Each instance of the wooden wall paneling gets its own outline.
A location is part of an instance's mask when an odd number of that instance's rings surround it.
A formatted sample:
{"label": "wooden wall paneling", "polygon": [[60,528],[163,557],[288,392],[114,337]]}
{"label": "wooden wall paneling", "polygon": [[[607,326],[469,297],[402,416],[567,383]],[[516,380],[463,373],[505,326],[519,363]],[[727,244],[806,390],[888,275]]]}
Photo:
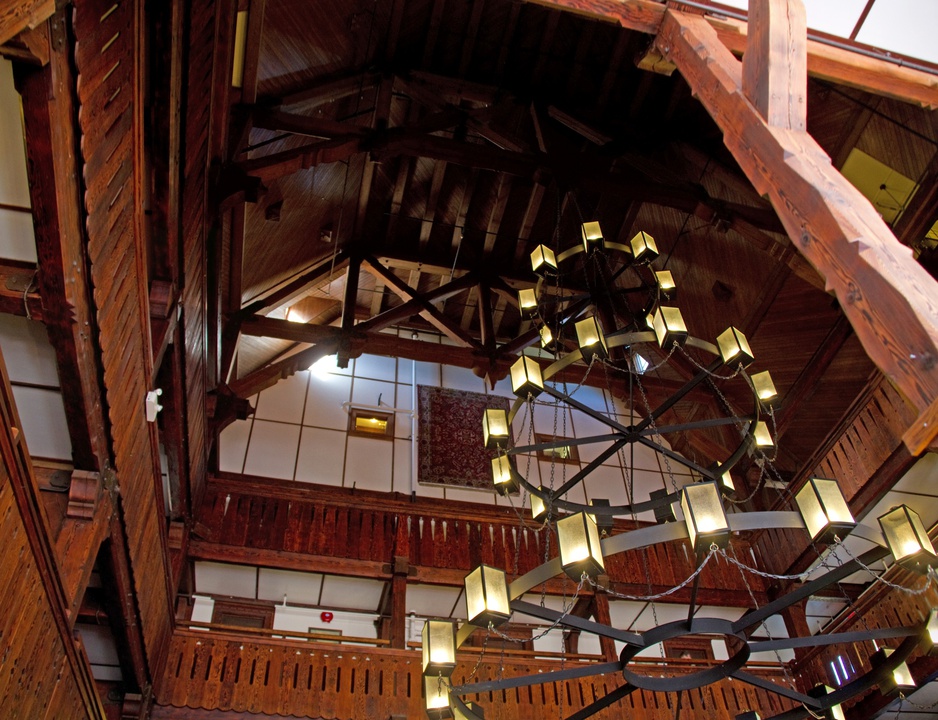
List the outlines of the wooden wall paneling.
{"label": "wooden wall paneling", "polygon": [[51,718],[66,716],[103,719],[105,715],[86,659],[72,639],[67,610],[68,597],[57,570],[54,548],[45,518],[25,439],[18,429],[22,427],[14,403],[5,365],[0,357],[0,515],[0,562],[5,580],[1,597],[7,610],[0,621],[0,635],[3,639],[5,672],[0,675],[0,703],[10,717]]}
{"label": "wooden wall paneling", "polygon": [[133,179],[139,143],[138,132],[119,132],[124,127],[136,128],[134,94],[138,84],[138,5],[131,2],[114,6],[100,0],[86,0],[74,10],[75,54],[83,158],[89,258],[102,348],[101,359],[110,415],[115,466],[118,474],[130,558],[135,570],[135,590],[150,667],[157,666],[169,637],[172,613],[165,531],[158,521],[162,514],[161,484],[154,428],[146,423],[143,406],[151,371],[144,248],[133,214],[138,190]]}

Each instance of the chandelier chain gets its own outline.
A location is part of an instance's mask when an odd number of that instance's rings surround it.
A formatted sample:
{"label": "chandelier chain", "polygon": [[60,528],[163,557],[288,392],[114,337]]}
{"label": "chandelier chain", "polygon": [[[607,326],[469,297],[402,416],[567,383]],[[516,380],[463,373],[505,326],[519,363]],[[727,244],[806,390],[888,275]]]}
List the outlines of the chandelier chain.
{"label": "chandelier chain", "polygon": [[601,585],[591,578],[588,579],[589,584],[596,589],[601,589],[608,594],[618,599],[638,601],[652,601],[667,597],[677,592],[688,585],[700,574],[716,553],[717,549],[716,546],[711,546],[710,550],[704,559],[694,572],[679,584],[661,593],[645,595],[634,595],[619,593],[611,589]]}

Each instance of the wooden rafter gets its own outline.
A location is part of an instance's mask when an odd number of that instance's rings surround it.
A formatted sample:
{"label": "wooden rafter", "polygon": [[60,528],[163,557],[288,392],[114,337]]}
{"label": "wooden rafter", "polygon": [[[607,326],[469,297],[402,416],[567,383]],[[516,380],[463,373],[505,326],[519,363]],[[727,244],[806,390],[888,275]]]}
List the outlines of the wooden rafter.
{"label": "wooden rafter", "polygon": [[30,0],[25,2],[21,0],[1,0],[0,5],[0,45],[4,44],[23,30],[36,27],[55,13],[56,9],[56,0]]}
{"label": "wooden rafter", "polygon": [[[864,56],[856,52],[811,40],[807,42],[807,69],[812,76],[857,88],[872,93],[931,108],[938,107],[938,76],[887,61]],[[651,0],[621,0],[614,2],[593,0],[526,0],[530,2],[614,23],[626,29],[653,35],[659,34],[668,6]],[[747,43],[746,23],[708,15],[703,21],[711,25],[724,47],[737,54],[745,53]]]}
{"label": "wooden rafter", "polygon": [[[753,108],[743,91],[741,65],[722,44],[713,28],[704,19],[677,12],[667,12],[657,41],[660,51],[672,60],[724,133],[724,141],[758,191],[769,196],[794,243],[826,279],[871,359],[897,384],[922,415],[913,429],[924,432],[906,441],[918,453],[932,441],[938,428],[938,295],[935,281],[915,262],[908,249],[901,246],[866,199],[832,167],[826,154],[805,132],[772,126]],[[784,61],[776,56],[769,63]]]}

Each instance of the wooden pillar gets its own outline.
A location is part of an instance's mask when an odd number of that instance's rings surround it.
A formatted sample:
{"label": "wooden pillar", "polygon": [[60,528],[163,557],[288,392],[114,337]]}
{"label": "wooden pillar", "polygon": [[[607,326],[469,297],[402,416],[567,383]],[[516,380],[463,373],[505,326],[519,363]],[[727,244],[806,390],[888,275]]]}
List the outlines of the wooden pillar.
{"label": "wooden pillar", "polygon": [[407,643],[406,628],[406,600],[407,578],[409,571],[409,563],[407,557],[395,556],[392,571],[392,576],[390,588],[390,616],[388,626],[388,637],[391,648],[404,649]]}

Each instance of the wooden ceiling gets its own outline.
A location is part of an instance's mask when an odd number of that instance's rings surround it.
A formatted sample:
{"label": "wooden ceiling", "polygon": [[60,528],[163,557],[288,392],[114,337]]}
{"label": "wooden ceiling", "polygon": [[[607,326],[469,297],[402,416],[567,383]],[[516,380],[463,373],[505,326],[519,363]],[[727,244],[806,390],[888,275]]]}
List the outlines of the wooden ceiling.
{"label": "wooden ceiling", "polygon": [[[671,269],[679,285],[677,300],[691,334],[711,341],[730,324],[749,336],[759,370],[770,369],[783,401],[775,419],[781,440],[777,465],[784,478],[798,472],[876,372],[818,274],[792,246],[771,206],[754,190],[722,143],[721,133],[680,77],[643,69],[656,63],[647,35],[540,5],[499,0],[389,0],[307,3],[294,0],[251,3],[243,89],[231,113],[228,162],[222,172],[231,178],[224,219],[222,375],[235,393],[245,398],[324,354],[368,352],[463,364],[495,380],[533,336],[518,310],[513,290],[535,283],[528,254],[540,242],[561,249],[578,242],[581,221],[599,220],[607,236],[624,243],[641,229],[655,237],[662,255],[653,267]],[[937,166],[938,122],[935,112],[817,79],[809,82],[808,129],[839,168],[855,147],[918,182]],[[938,214],[933,193],[919,191],[896,223],[901,241],[916,247]],[[653,402],[695,373],[691,359],[680,355],[645,380]],[[672,420],[680,422],[720,413],[720,392],[710,389],[693,394],[675,407]],[[687,454],[709,462],[731,445],[733,438],[713,431],[677,444]],[[377,335],[390,325],[442,333],[455,348]],[[590,381],[614,386],[622,377],[603,371]],[[746,401],[726,388],[730,402],[742,408]],[[614,271],[622,262],[612,253],[607,260]]]}

